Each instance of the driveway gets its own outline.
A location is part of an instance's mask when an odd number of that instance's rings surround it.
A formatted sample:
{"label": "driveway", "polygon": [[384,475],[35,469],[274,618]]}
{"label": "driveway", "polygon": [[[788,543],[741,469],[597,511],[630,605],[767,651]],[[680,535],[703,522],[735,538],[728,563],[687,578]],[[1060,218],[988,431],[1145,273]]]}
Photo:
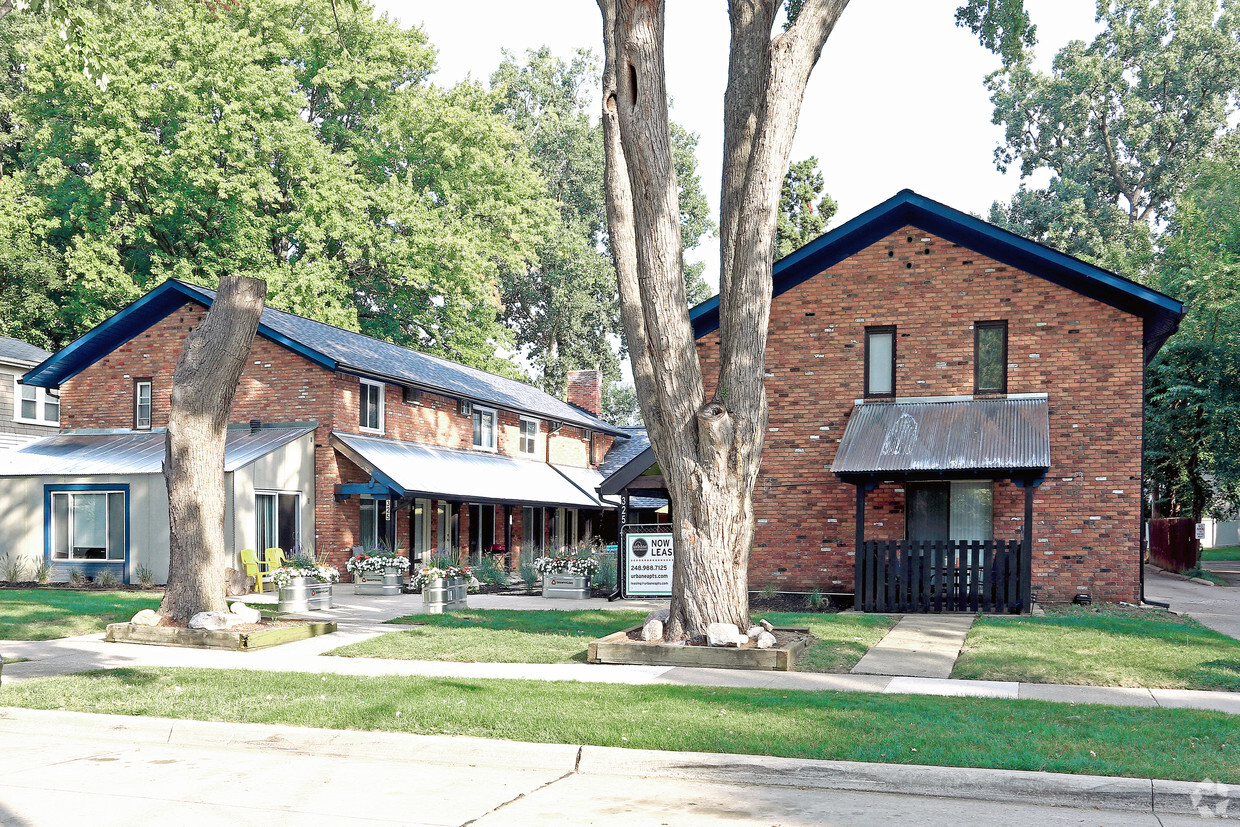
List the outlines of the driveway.
{"label": "driveway", "polygon": [[1209,586],[1153,573],[1152,567],[1147,567],[1145,588],[1146,598],[1170,604],[1173,611],[1188,615],[1210,628],[1240,640],[1240,587]]}
{"label": "driveway", "polygon": [[1213,573],[1230,580],[1233,586],[1240,586],[1240,560],[1231,560],[1227,561],[1202,561],[1201,566]]}

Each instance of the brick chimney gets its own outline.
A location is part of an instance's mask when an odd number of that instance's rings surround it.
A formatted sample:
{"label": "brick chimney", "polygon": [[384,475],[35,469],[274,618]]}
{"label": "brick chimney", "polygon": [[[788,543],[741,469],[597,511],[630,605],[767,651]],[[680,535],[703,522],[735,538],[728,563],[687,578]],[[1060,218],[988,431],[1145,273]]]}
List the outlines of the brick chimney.
{"label": "brick chimney", "polygon": [[601,414],[602,400],[602,378],[599,370],[579,370],[567,372],[567,402],[586,410],[597,417]]}

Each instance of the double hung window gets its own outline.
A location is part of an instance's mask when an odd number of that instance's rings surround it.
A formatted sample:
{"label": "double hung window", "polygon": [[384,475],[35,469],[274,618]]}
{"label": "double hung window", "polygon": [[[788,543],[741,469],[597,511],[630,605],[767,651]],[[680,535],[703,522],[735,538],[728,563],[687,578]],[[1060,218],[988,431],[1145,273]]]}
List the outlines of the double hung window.
{"label": "double hung window", "polygon": [[484,408],[474,405],[472,413],[473,429],[473,436],[472,443],[475,448],[494,451],[497,446],[497,415],[495,410]]}
{"label": "double hung window", "polygon": [[383,433],[384,401],[384,387],[383,383],[362,379],[360,383],[359,412],[359,430],[376,433]]}
{"label": "double hung window", "polygon": [[51,425],[58,425],[60,418],[60,401],[58,392],[30,385],[24,385],[18,378],[15,382],[15,398],[14,421],[30,424]]}
{"label": "double hung window", "polygon": [[864,396],[870,398],[895,398],[896,326],[872,326],[865,329],[865,353]]}

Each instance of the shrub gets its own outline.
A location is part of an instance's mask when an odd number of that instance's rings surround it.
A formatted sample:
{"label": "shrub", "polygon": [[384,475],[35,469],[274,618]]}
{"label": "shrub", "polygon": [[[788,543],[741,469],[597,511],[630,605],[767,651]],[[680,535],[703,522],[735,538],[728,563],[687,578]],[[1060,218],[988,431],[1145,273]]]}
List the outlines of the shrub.
{"label": "shrub", "polygon": [[119,585],[119,580],[116,574],[110,570],[105,570],[100,573],[96,579],[96,585],[105,588],[113,588]]}
{"label": "shrub", "polygon": [[808,608],[815,610],[820,609],[826,601],[824,596],[817,588],[806,598],[806,604]]}
{"label": "shrub", "polygon": [[599,566],[591,580],[591,587],[603,590],[609,593],[614,591],[617,583],[617,575],[614,555],[604,555],[598,558]]}
{"label": "shrub", "polygon": [[15,583],[24,581],[26,573],[26,567],[24,562],[16,553],[11,553],[5,559],[3,566],[3,571],[4,579],[10,583]]}
{"label": "shrub", "polygon": [[140,585],[144,588],[152,588],[154,583],[154,578],[153,571],[145,565],[139,565],[136,570],[136,576]]}
{"label": "shrub", "polygon": [[768,583],[759,590],[758,595],[761,599],[769,601],[775,599],[777,593],[775,585],[772,583]]}
{"label": "shrub", "polygon": [[51,574],[51,563],[45,559],[39,562],[35,569],[35,579],[38,584],[48,584]]}
{"label": "shrub", "polygon": [[519,576],[526,586],[530,588],[536,588],[541,579],[541,576],[537,568],[531,563],[524,563],[519,566]]}
{"label": "shrub", "polygon": [[69,582],[75,586],[84,586],[90,582],[90,578],[81,571],[79,570],[71,570],[69,576]]}
{"label": "shrub", "polygon": [[508,576],[502,565],[493,557],[484,556],[478,565],[473,568],[473,575],[481,584],[493,586],[506,586],[508,582]]}

